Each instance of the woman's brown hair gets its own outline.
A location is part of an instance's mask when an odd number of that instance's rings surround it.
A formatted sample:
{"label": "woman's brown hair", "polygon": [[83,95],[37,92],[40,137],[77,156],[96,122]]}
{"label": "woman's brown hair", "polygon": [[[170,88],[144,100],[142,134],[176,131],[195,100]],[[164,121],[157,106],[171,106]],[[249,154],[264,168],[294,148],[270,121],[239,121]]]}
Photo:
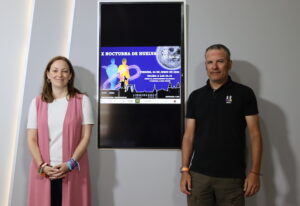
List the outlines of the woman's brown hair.
{"label": "woman's brown hair", "polygon": [[42,100],[48,103],[50,103],[54,101],[54,96],[53,96],[51,83],[48,79],[47,74],[47,72],[49,72],[51,67],[54,62],[58,60],[62,60],[66,62],[69,68],[71,74],[71,78],[68,83],[67,85],[68,93],[68,97],[70,98],[74,97],[77,93],[82,94],[82,92],[76,88],[74,86],[75,73],[72,65],[70,61],[70,60],[65,57],[61,56],[55,56],[57,57],[53,57],[48,63],[45,69],[44,74],[44,80],[43,87],[41,95]]}

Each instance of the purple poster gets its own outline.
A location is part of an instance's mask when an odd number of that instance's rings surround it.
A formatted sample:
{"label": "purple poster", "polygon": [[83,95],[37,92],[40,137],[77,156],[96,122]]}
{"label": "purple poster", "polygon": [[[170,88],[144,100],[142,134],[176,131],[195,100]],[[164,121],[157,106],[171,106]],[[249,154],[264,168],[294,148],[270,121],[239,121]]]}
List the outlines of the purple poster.
{"label": "purple poster", "polygon": [[100,90],[100,103],[105,104],[181,104],[181,50],[180,46],[156,46],[154,47],[101,47],[100,56],[100,64],[99,68],[100,76],[99,86]]}

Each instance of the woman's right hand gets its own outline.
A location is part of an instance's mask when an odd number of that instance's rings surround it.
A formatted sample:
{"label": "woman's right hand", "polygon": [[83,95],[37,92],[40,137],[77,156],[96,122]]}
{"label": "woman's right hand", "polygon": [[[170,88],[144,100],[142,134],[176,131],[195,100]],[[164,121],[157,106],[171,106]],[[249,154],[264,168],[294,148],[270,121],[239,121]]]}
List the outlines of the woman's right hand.
{"label": "woman's right hand", "polygon": [[48,179],[56,179],[54,177],[55,175],[58,171],[58,169],[52,167],[47,165],[47,167],[46,165],[43,169],[43,171],[45,174],[46,175],[50,178]]}

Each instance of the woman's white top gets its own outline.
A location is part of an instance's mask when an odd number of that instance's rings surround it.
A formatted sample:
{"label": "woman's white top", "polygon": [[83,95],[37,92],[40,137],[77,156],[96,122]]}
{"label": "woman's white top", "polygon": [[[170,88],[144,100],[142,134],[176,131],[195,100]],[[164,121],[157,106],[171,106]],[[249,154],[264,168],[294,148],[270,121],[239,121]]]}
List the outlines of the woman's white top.
{"label": "woman's white top", "polygon": [[[48,120],[49,136],[50,140],[49,144],[50,158],[50,165],[53,166],[62,163],[62,138],[63,126],[65,115],[67,110],[68,102],[65,96],[64,98],[55,99],[52,103],[48,103]],[[85,95],[83,95],[82,107],[83,117],[82,125],[94,124],[93,114],[90,99]],[[37,129],[37,115],[36,102],[36,98],[34,98],[31,103],[29,110],[27,126],[27,129]]]}

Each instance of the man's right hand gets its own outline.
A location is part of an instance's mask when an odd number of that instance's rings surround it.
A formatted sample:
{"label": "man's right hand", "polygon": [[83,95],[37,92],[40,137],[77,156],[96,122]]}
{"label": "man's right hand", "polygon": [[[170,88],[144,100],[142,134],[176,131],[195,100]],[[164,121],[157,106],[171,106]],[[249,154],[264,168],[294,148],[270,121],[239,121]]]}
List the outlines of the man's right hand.
{"label": "man's right hand", "polygon": [[180,186],[181,192],[182,192],[187,195],[191,195],[192,186],[191,181],[191,176],[189,172],[182,172]]}

